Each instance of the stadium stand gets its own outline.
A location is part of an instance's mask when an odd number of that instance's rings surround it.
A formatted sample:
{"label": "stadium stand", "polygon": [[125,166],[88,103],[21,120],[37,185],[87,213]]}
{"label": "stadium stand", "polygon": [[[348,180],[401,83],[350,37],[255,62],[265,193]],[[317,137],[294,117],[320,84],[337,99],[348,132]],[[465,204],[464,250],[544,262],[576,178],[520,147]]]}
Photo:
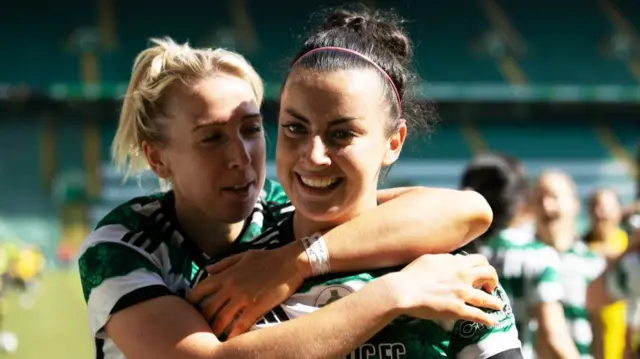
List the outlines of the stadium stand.
{"label": "stadium stand", "polygon": [[[640,91],[629,86],[637,84],[633,69],[634,59],[615,55],[610,45],[615,34],[623,34],[637,43],[638,36],[632,24],[640,23],[637,1],[571,3],[543,0],[531,4],[504,0],[482,1],[460,0],[456,1],[376,1],[379,6],[393,6],[410,21],[407,25],[416,43],[416,65],[429,88],[438,88],[435,99],[462,102],[461,91],[471,91],[469,96],[490,99],[498,94],[538,93],[530,89],[542,86],[545,98],[550,101],[567,94],[570,99],[581,101],[580,89],[604,84],[603,96],[614,102],[625,91],[640,99]],[[12,2],[10,12],[0,12],[0,23],[12,30],[0,32],[0,46],[11,49],[15,56],[3,56],[0,69],[0,84],[25,84],[60,97],[92,94],[73,90],[94,82],[99,83],[98,89],[112,99],[124,91],[134,57],[146,44],[149,37],[168,35],[180,41],[189,40],[194,46],[221,46],[238,50],[249,58],[266,80],[270,99],[277,96],[283,72],[310,15],[321,7],[311,3],[295,1],[263,2],[249,1],[197,2],[148,15],[157,3],[150,0],[131,2],[102,1],[91,3],[72,0],[63,22],[42,12],[33,12],[28,3]],[[463,165],[473,154],[486,149],[501,151],[521,157],[533,175],[546,166],[565,168],[576,178],[583,198],[593,187],[605,184],[614,186],[626,200],[632,196],[632,176],[624,157],[635,151],[640,135],[640,126],[601,119],[607,125],[575,122],[516,123],[503,121],[462,123],[456,118],[447,119],[431,134],[409,139],[400,162],[392,170],[384,184],[407,183],[454,187]],[[87,158],[87,133],[92,132],[73,118],[55,124],[53,148],[57,183],[86,181],[91,163]],[[109,122],[100,121],[99,138],[100,195],[91,202],[92,223],[109,208],[128,197],[157,189],[156,182],[144,179],[141,187],[132,179],[124,185],[109,163],[109,146],[115,130],[115,116]],[[2,185],[16,184],[6,196],[28,192],[25,208],[42,208],[50,218],[57,215],[51,200],[51,193],[67,192],[44,187],[39,170],[30,168],[0,179]],[[27,161],[38,164],[38,144],[33,141],[47,131],[40,122],[34,128],[12,118],[2,129],[2,138],[22,148],[29,144],[29,150],[19,153]],[[268,123],[269,158],[274,157],[275,127]],[[12,166],[15,160],[1,159],[1,168]],[[509,84],[530,86],[518,93]],[[3,202],[2,217],[14,204]],[[343,2],[332,0],[323,3],[327,6]],[[280,14],[285,7],[287,11],[286,22]],[[612,15],[611,8],[623,16]],[[559,89],[554,85],[571,85]]]}

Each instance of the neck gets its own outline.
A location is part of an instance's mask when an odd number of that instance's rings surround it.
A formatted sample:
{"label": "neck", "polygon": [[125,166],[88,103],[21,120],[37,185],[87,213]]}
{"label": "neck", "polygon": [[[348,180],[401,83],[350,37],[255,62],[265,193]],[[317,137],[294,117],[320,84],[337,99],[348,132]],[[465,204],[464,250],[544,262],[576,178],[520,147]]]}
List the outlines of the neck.
{"label": "neck", "polygon": [[347,222],[363,213],[376,207],[377,206],[376,191],[366,200],[361,200],[359,204],[354,209],[349,211],[349,215],[341,216],[327,220],[316,220],[307,217],[301,212],[297,210],[296,211],[293,218],[293,229],[295,238],[298,240],[318,232],[323,233],[335,227]]}
{"label": "neck", "polygon": [[188,205],[176,195],[175,206],[176,217],[180,225],[187,235],[201,251],[209,256],[213,256],[227,249],[230,245],[240,234],[244,225],[244,221],[231,224],[213,220],[197,208]]}
{"label": "neck", "polygon": [[560,221],[555,221],[551,223],[541,224],[537,224],[537,236],[539,240],[549,245],[559,251],[563,252],[571,248],[576,238],[576,234],[575,227],[568,223],[563,223]]}

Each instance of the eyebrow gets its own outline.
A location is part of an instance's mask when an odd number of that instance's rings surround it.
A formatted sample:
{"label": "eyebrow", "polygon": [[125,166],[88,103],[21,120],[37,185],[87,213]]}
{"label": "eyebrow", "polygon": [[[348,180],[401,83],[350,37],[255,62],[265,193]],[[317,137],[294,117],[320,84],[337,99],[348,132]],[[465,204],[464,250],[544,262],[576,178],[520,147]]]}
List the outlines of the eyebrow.
{"label": "eyebrow", "polygon": [[[354,117],[343,117],[335,119],[329,121],[329,126],[332,126],[341,124],[358,120],[360,118]],[[291,108],[285,108],[286,113],[300,121],[308,124],[310,121],[298,112],[295,110]]]}
{"label": "eyebrow", "polygon": [[[227,122],[212,121],[214,122],[210,122],[198,124],[193,127],[192,131],[194,132],[199,130],[200,129],[208,127],[225,125],[224,124]],[[252,113],[244,115],[240,120],[245,121],[257,118],[258,117],[262,117],[262,114],[258,112],[254,113]]]}

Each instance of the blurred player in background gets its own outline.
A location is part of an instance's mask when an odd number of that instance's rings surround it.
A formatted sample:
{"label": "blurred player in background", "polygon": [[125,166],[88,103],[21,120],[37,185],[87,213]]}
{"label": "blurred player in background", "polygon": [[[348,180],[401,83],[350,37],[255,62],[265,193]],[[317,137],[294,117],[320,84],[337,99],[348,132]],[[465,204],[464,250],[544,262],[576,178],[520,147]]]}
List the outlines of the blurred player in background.
{"label": "blurred player in background", "polygon": [[[481,252],[497,270],[502,284],[512,303],[525,358],[534,357],[534,347],[544,353],[551,353],[553,358],[570,358],[577,359],[579,355],[569,333],[561,302],[563,291],[559,278],[560,259],[557,252],[551,247],[535,239],[535,233],[532,226],[533,219],[530,209],[530,192],[524,167],[521,162],[514,158],[499,154],[484,154],[473,159],[467,167],[463,175],[461,187],[474,190],[483,195],[490,205],[494,214],[494,219],[492,225],[482,238]],[[530,325],[538,325],[539,334],[534,346]]]}
{"label": "blurred player in background", "polygon": [[[603,273],[594,281],[589,286],[587,294],[587,305],[589,310],[594,311],[601,310],[607,306],[617,301],[624,300],[631,301],[637,303],[640,298],[640,249],[637,245],[638,238],[632,240],[633,244],[626,253],[616,260],[612,261],[607,270]],[[635,333],[630,332],[627,338],[627,349],[625,353],[625,358],[634,357],[634,344],[631,335]],[[635,312],[631,311],[628,314],[628,323],[634,320]],[[640,231],[635,231],[635,237],[640,236]]]}
{"label": "blurred player in background", "polygon": [[[640,353],[638,333],[638,325],[640,321],[640,192],[640,178],[636,178],[636,200],[625,209],[623,225],[631,235],[627,251],[621,256],[611,262],[605,272],[589,285],[587,296],[587,304],[590,310],[594,311],[601,310],[617,301],[626,300],[627,304],[626,322],[627,326],[625,342],[624,358],[628,359],[640,357]],[[640,145],[638,149],[637,165],[640,165]]]}
{"label": "blurred player in background", "polygon": [[[628,235],[621,227],[622,209],[620,201],[616,192],[610,189],[597,189],[588,200],[588,212],[590,220],[590,227],[584,237],[584,241],[592,251],[606,258],[614,259],[620,256],[626,249],[628,245]],[[625,345],[625,314],[626,310],[624,301],[619,301],[603,308],[600,315],[602,323],[602,354],[603,359],[617,359],[622,357]]]}
{"label": "blurred player in background", "polygon": [[21,306],[25,309],[32,308],[34,301],[34,296],[38,288],[38,282],[45,267],[45,260],[44,256],[37,246],[31,245],[23,248],[18,252],[14,261],[10,269],[10,275],[13,282],[21,293],[19,301]]}
{"label": "blurred player in background", "polygon": [[[594,341],[594,336],[598,336],[596,347],[601,339],[601,325],[599,315],[593,316],[586,310],[585,299],[588,283],[597,277],[605,267],[605,260],[590,250],[580,238],[577,229],[577,217],[579,213],[580,205],[575,184],[570,176],[559,170],[544,171],[536,182],[533,192],[533,205],[536,221],[536,234],[538,239],[554,248],[559,253],[561,262],[560,271],[560,280],[564,293],[562,302],[567,323],[572,337],[582,359],[592,357],[591,345]],[[544,358],[551,357],[546,353],[540,353]],[[601,348],[594,348],[594,352],[599,352]],[[540,331],[536,331],[536,336],[540,335]]]}

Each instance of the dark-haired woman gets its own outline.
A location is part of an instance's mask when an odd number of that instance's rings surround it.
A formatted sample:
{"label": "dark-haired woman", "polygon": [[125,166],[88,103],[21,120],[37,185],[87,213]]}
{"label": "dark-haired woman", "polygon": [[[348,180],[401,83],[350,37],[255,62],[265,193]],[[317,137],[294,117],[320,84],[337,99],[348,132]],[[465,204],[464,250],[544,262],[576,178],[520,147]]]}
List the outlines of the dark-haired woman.
{"label": "dark-haired woman", "polygon": [[[253,248],[277,248],[288,243],[300,243],[312,247],[324,231],[365,215],[378,207],[376,196],[377,184],[382,168],[391,166],[398,158],[410,128],[423,128],[431,118],[420,113],[420,106],[413,101],[412,94],[411,47],[408,39],[398,26],[396,18],[385,13],[354,9],[338,9],[328,14],[324,24],[311,33],[293,60],[282,90],[276,156],[276,167],[279,180],[296,209],[272,228],[235,250],[241,251]],[[337,347],[330,357],[346,356],[353,358],[522,358],[513,314],[502,290],[499,285],[492,293],[492,298],[506,300],[503,307],[489,312],[495,320],[494,325],[486,326],[467,321],[430,319],[410,314],[388,323],[376,334],[365,339],[357,348]],[[292,296],[269,312],[254,325],[255,332],[286,325],[290,320],[307,318],[327,306],[336,305],[361,293],[363,286],[387,275],[396,276],[399,267],[387,267],[376,270],[338,271],[308,279]],[[189,296],[192,303],[199,304],[205,298],[217,308],[226,297],[216,294],[220,278],[206,278],[195,287]],[[223,314],[227,318],[236,318],[236,311],[230,310]],[[213,265],[212,272],[228,264],[223,261]],[[474,258],[483,262],[485,257],[461,255],[457,258]],[[210,319],[215,311],[204,309],[205,318]],[[408,286],[401,290],[420,291],[424,289]],[[440,275],[449,275],[443,267],[436,272]],[[223,330],[229,321],[221,324],[218,329]]]}
{"label": "dark-haired woman", "polygon": [[[214,296],[200,305],[210,322],[185,300],[197,271],[212,257],[242,249],[252,237],[280,222],[291,208],[278,183],[265,180],[265,142],[259,108],[263,91],[260,78],[240,55],[220,49],[195,49],[166,40],[155,40],[156,45],[142,52],[136,60],[114,143],[115,161],[131,170],[148,168],[172,185],[172,191],[133,199],[108,214],[84,242],[79,260],[80,273],[97,358],[327,358],[353,349],[398,316],[405,314],[429,319],[460,318],[491,325],[496,320],[470,303],[492,309],[502,308],[502,302],[472,286],[483,283],[490,288],[496,286],[495,272],[483,258],[436,255],[422,257],[401,272],[384,276],[364,286],[359,292],[306,316],[278,326],[240,335],[246,327],[295,291],[307,277],[324,273],[396,265],[410,262],[426,252],[447,252],[467,242],[487,228],[491,216],[485,201],[478,194],[416,188],[395,189],[377,194],[381,206],[307,241],[298,241],[271,251],[253,251],[220,269],[218,285],[213,288]],[[227,331],[229,339],[221,344],[218,336],[238,312],[242,314]],[[251,293],[239,298],[237,293]]]}
{"label": "dark-haired woman", "polygon": [[[529,210],[529,190],[524,166],[515,158],[501,154],[490,153],[477,156],[468,164],[463,174],[461,184],[462,188],[471,189],[483,195],[491,207],[494,214],[494,220],[488,231],[481,238],[480,252],[484,254],[496,269],[513,306],[525,357],[531,357],[534,349],[541,357],[566,358],[578,358],[578,352],[569,334],[561,303],[563,292],[559,277],[560,260],[556,251],[548,245],[535,240],[531,225],[532,221]],[[530,326],[536,323],[538,327],[535,337],[530,331]]]}

